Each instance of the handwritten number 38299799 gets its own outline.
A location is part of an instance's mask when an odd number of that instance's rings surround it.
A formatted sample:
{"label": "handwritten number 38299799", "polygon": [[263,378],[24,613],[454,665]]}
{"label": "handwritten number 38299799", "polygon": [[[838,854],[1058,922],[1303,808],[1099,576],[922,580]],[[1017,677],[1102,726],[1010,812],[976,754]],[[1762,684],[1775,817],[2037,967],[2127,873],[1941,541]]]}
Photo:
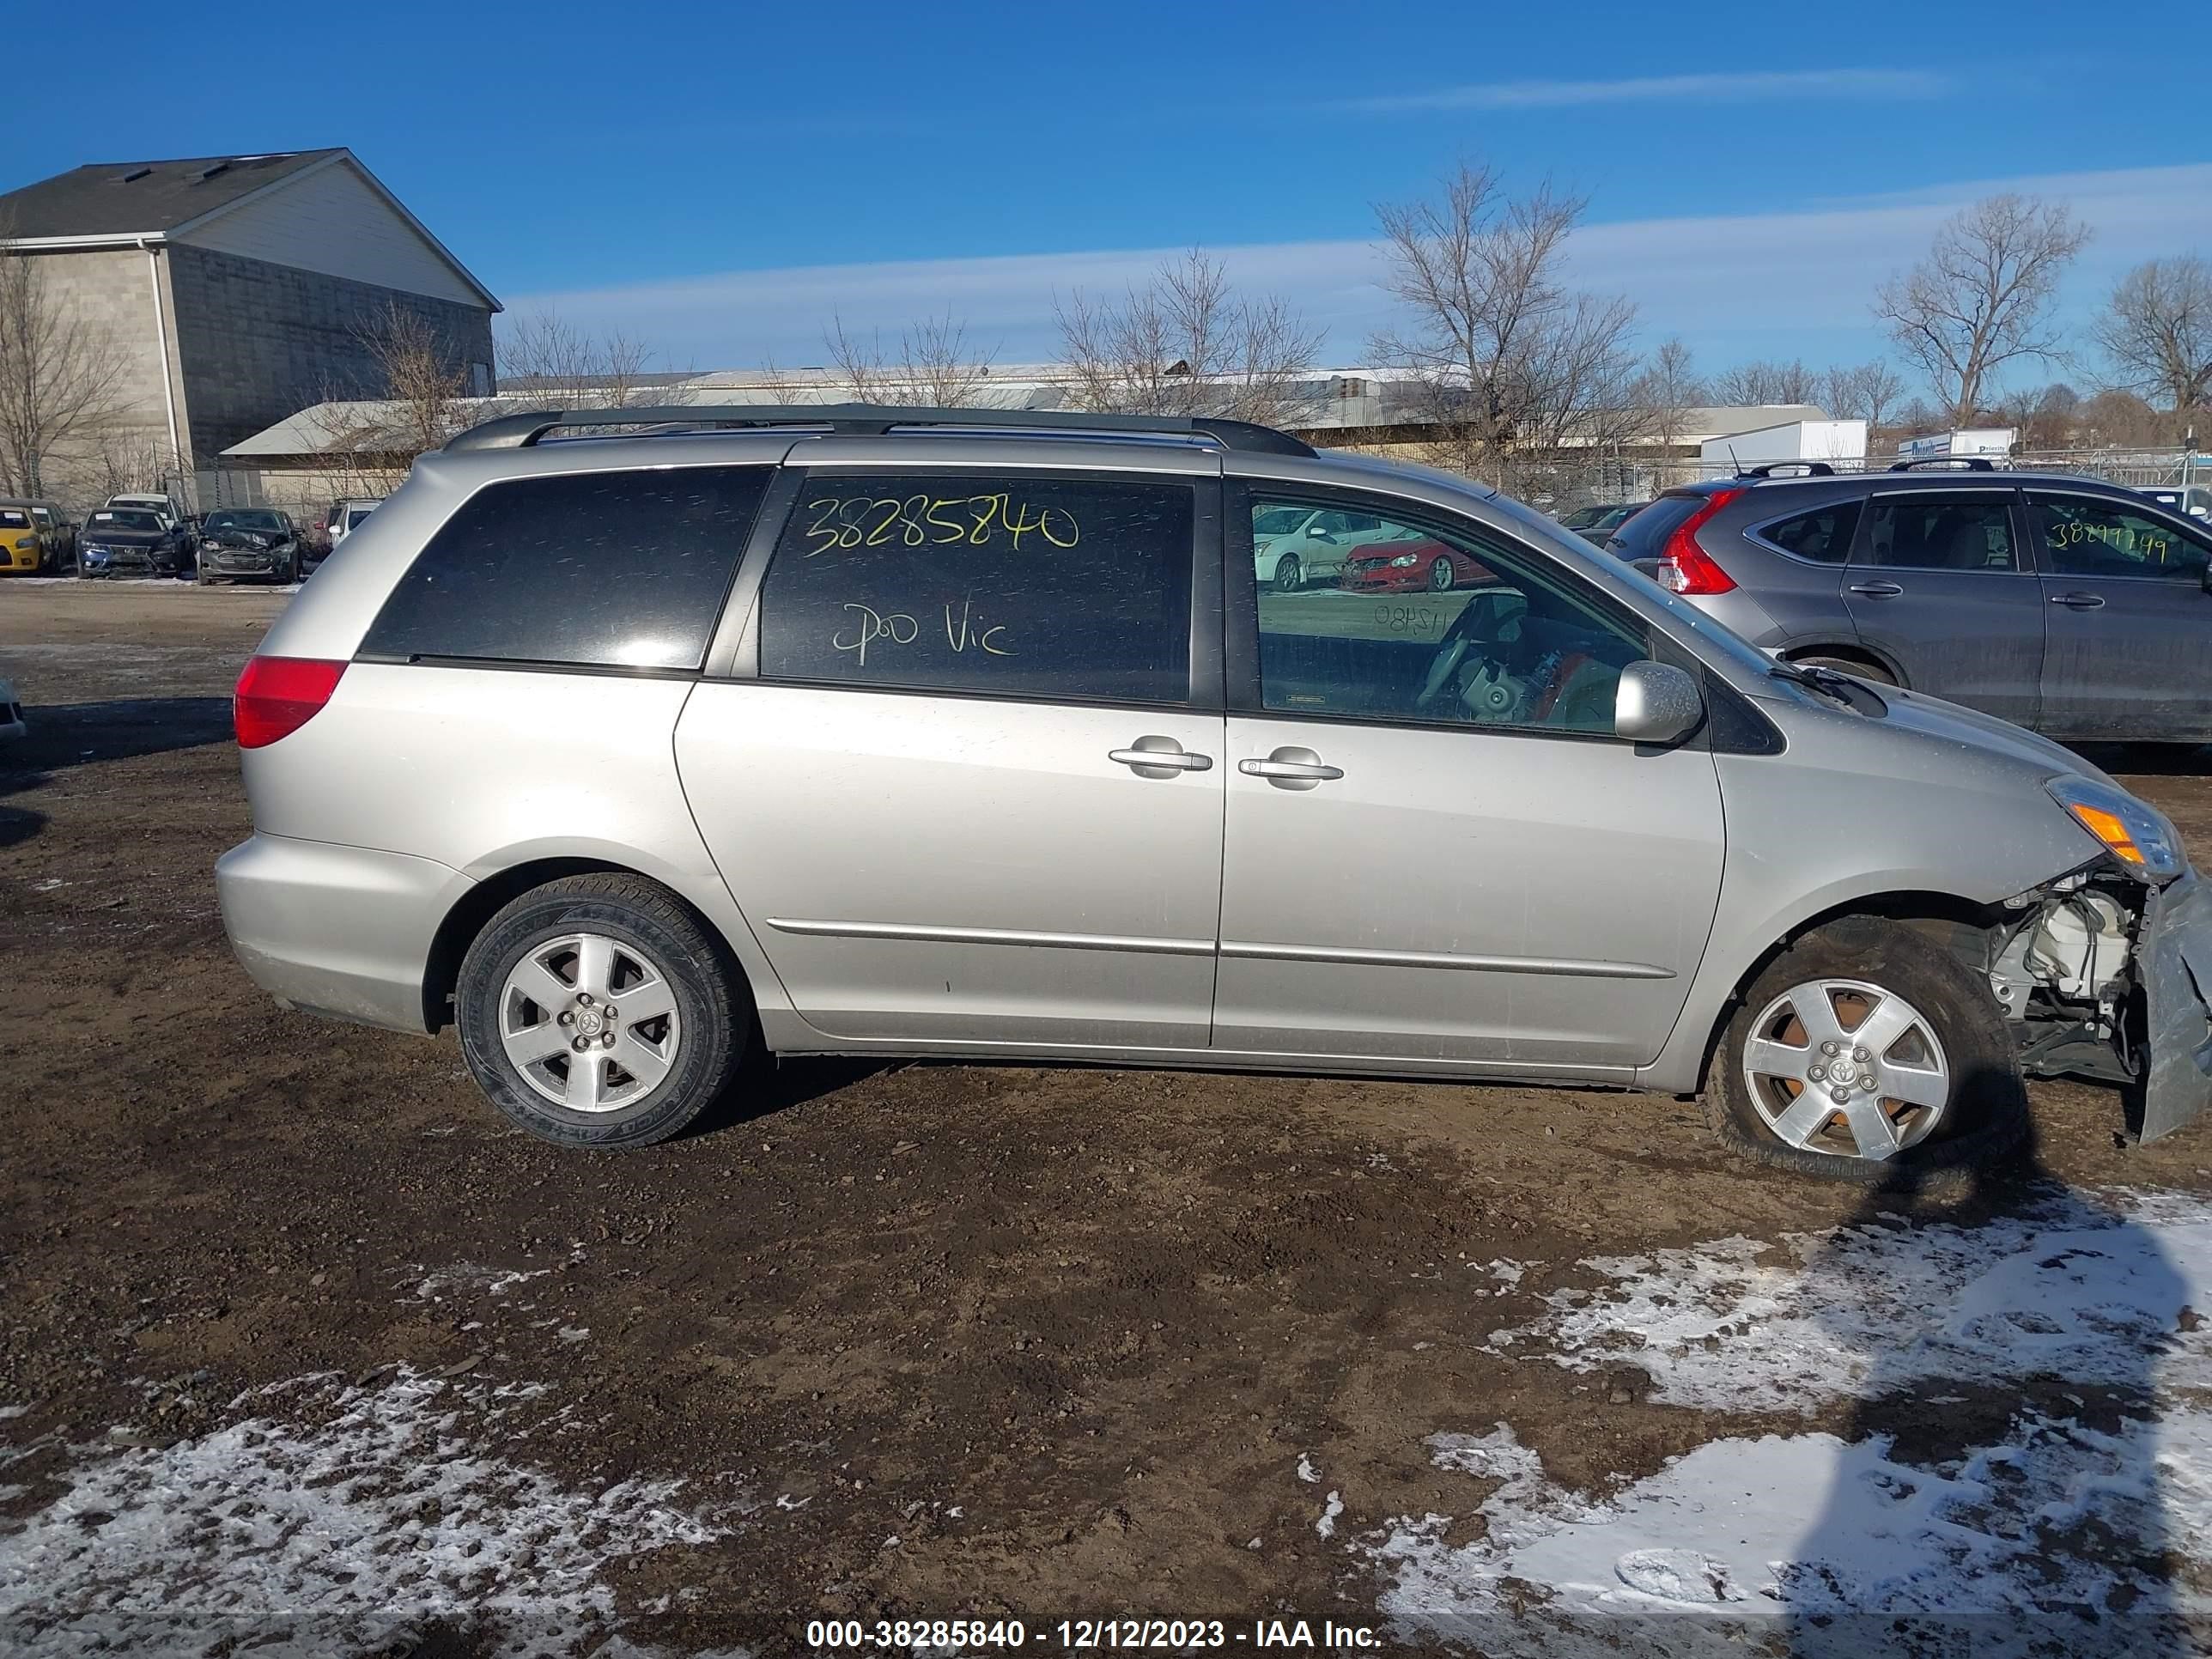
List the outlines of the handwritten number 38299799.
{"label": "handwritten number 38299799", "polygon": [[905,546],[985,545],[996,530],[1006,532],[1018,551],[1025,538],[1035,536],[1055,548],[1070,549],[1079,542],[1079,524],[1068,510],[1015,501],[1006,491],[951,498],[915,495],[902,501],[886,498],[823,498],[806,502],[805,511],[812,515],[804,532],[810,544],[805,556],[811,558],[830,550],[894,544]]}

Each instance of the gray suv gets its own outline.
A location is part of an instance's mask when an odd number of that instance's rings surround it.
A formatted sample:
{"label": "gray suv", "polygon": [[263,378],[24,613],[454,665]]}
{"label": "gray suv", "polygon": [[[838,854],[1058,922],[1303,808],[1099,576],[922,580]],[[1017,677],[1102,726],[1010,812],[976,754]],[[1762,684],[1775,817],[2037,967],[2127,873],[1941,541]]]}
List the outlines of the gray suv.
{"label": "gray suv", "polygon": [[[744,1079],[748,1052],[1018,1058],[1699,1091],[1720,1139],[1770,1164],[1846,1178],[1995,1155],[2021,1132],[2024,1073],[2077,1072],[2127,1085],[2138,1133],[2166,1133],[2212,1097],[2212,902],[2165,818],[2070,753],[1986,714],[1774,659],[1552,521],[1462,477],[1339,455],[1237,422],[840,408],[554,412],[495,420],[432,453],[285,611],[239,681],[235,714],[256,833],[216,868],[226,927],[248,973],[286,1005],[418,1034],[453,1024],[482,1088],[517,1123],[557,1143],[614,1148],[665,1139]],[[1449,591],[1285,590],[1258,580],[1252,526],[1289,508],[1353,513],[1452,550],[1482,574]]]}
{"label": "gray suv", "polygon": [[1761,647],[1794,661],[1820,664],[1962,702],[2064,741],[2208,742],[2212,726],[2212,528],[2126,489],[2073,476],[1992,470],[1988,461],[1904,464],[1886,472],[1839,475],[1818,462],[1783,477],[1780,466],[1670,490],[1616,531],[1607,547]]}

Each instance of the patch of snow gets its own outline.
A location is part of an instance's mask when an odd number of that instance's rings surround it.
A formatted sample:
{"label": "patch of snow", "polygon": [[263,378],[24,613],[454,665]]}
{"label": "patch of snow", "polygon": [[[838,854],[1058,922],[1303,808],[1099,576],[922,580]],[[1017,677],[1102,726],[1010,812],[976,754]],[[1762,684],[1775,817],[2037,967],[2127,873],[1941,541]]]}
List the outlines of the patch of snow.
{"label": "patch of snow", "polygon": [[1334,1535],[1337,1529],[1337,1519],[1342,1515],[1345,1506],[1340,1492],[1333,1490],[1327,1494],[1324,1511],[1316,1522],[1316,1530],[1322,1538],[1327,1539]]}
{"label": "patch of snow", "polygon": [[[1789,1632],[1793,1654],[1890,1651],[1889,1620],[1980,1655],[2200,1651],[2184,1632],[2212,1613],[2159,1577],[2154,1559],[2162,1547],[2205,1555],[2212,1413],[2190,1411],[2158,1426],[2130,1421],[2115,1436],[2026,1412],[2003,1444],[1981,1449],[1948,1474],[1893,1462],[1887,1436],[1847,1444],[1830,1434],[1712,1441],[1605,1500],[1588,1501],[1553,1484],[1503,1424],[1489,1437],[1435,1436],[1429,1443],[1437,1465],[1500,1481],[1480,1507],[1488,1535],[1455,1550],[1441,1542],[1447,1517],[1434,1515],[1395,1522],[1374,1552],[1395,1574],[1381,1610],[1401,1634],[1527,1655],[1702,1654]],[[2097,1544],[2112,1534],[2133,1541],[2117,1553]]]}
{"label": "patch of snow", "polygon": [[1311,1461],[1310,1455],[1302,1453],[1299,1457],[1296,1470],[1298,1480],[1309,1483],[1317,1483],[1321,1478],[1320,1472]]}
{"label": "patch of snow", "polygon": [[1584,1373],[1629,1360],[1654,1376],[1653,1401],[1712,1410],[1810,1413],[1837,1399],[1924,1381],[1994,1382],[2033,1373],[2094,1384],[2142,1376],[2154,1355],[2169,1385],[2212,1387],[2212,1328],[2171,1341],[2182,1308],[2212,1309],[2212,1204],[2183,1194],[2114,1194],[2109,1206],[2057,1190],[2029,1212],[1968,1228],[1942,1223],[1909,1226],[1878,1222],[1820,1233],[1786,1235],[1778,1247],[1735,1237],[1687,1249],[1586,1261],[1607,1281],[1594,1291],[1559,1290],[1544,1297],[1548,1311],[1530,1324],[1492,1333],[1488,1345]]}
{"label": "patch of snow", "polygon": [[435,1302],[464,1292],[501,1297],[518,1285],[553,1273],[554,1268],[530,1270],[503,1270],[465,1261],[436,1269],[414,1268],[402,1283],[420,1300]]}
{"label": "patch of snow", "polygon": [[589,1336],[588,1328],[580,1328],[563,1325],[556,1333],[557,1339],[564,1344],[574,1344],[581,1342]]}
{"label": "patch of snow", "polygon": [[30,1408],[27,1406],[18,1405],[0,1406],[0,1421],[11,1420],[27,1415]]}
{"label": "patch of snow", "polygon": [[624,1559],[668,1547],[708,1545],[731,1531],[718,1516],[677,1504],[682,1481],[632,1479],[585,1491],[506,1459],[459,1425],[505,1393],[401,1370],[387,1385],[362,1390],[319,1378],[295,1388],[330,1418],[308,1427],[270,1413],[159,1450],[84,1447],[62,1493],[35,1515],[0,1532],[0,1649],[18,1659],[62,1659],[107,1651],[200,1655],[229,1644],[262,1656],[407,1649],[430,1620],[460,1626],[495,1655],[584,1653],[603,1644],[620,1619],[605,1576]]}
{"label": "patch of snow", "polygon": [[[1443,1541],[1451,1516],[1404,1516],[1362,1542],[1394,1575],[1382,1610],[1403,1635],[1527,1655],[1698,1654],[1785,1642],[1795,1655],[1896,1650],[1899,1620],[1929,1652],[2010,1655],[2204,1651],[2212,1635],[2212,1327],[2183,1314],[2212,1308],[2212,1204],[2185,1194],[2085,1195],[2054,1187],[2026,1210],[1972,1226],[1881,1218],[1767,1246],[1743,1238],[1586,1262],[1597,1285],[1550,1291],[1535,1322],[1492,1334],[1491,1350],[1583,1372],[1631,1363],[1651,1375],[1654,1401],[1712,1412],[1801,1414],[1864,1401],[1850,1432],[1722,1437],[1616,1491],[1582,1495],[1555,1484],[1505,1424],[1488,1436],[1436,1436],[1427,1443],[1437,1466],[1491,1484],[1479,1507],[1484,1535],[1455,1549]],[[1895,1435],[1906,1425],[1936,1436],[1924,1451],[1901,1452]],[[1981,1398],[2002,1416],[1947,1413]]]}

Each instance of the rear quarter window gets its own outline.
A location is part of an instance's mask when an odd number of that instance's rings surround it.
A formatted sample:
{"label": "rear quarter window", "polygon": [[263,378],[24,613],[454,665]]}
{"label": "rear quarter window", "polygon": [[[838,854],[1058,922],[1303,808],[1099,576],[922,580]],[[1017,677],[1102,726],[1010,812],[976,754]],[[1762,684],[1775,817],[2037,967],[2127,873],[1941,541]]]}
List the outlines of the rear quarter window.
{"label": "rear quarter window", "polygon": [[363,640],[363,654],[386,658],[451,658],[615,667],[697,670],[773,469],[754,467],[660,469],[523,478],[487,485],[468,499],[428,543],[395,587]]}
{"label": "rear quarter window", "polygon": [[1849,554],[1859,518],[1860,503],[1855,500],[1828,503],[1770,523],[1750,533],[1752,538],[1801,559],[1824,563],[1843,563]]}

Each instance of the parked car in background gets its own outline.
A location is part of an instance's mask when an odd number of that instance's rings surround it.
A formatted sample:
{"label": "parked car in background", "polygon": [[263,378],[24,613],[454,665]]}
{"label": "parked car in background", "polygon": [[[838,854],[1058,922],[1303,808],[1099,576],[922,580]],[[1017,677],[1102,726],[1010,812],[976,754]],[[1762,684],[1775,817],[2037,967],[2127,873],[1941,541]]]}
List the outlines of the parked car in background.
{"label": "parked car in background", "polygon": [[335,551],[346,538],[361,526],[381,503],[378,499],[356,498],[333,502],[325,521],[329,551]]}
{"label": "parked car in background", "polygon": [[1911,462],[1881,473],[1837,475],[1820,463],[1803,477],[1755,473],[1671,489],[1618,531],[1607,547],[1756,644],[1792,662],[1823,666],[1965,704],[2062,740],[2205,743],[2212,733],[2212,527],[2166,511],[2135,490],[2071,475],[1996,470],[1979,460],[1962,467]]}
{"label": "parked car in background", "polygon": [[252,577],[283,583],[300,580],[303,555],[296,527],[284,512],[266,508],[228,508],[209,514],[201,527],[197,556],[197,581],[202,586]]}
{"label": "parked car in background", "polygon": [[40,570],[52,572],[70,569],[75,553],[75,526],[63,508],[51,501],[25,498],[0,498],[0,511],[17,508],[27,514],[38,537],[40,552]]}
{"label": "parked car in background", "polygon": [[1253,526],[1255,568],[1260,580],[1285,592],[1294,591],[1313,581],[1339,576],[1359,546],[1379,532],[1382,521],[1368,514],[1288,502],[1270,511],[1265,521]]}
{"label": "parked car in background", "polygon": [[[1695,1094],[1721,1143],[1770,1165],[1871,1182],[2004,1154],[2026,1130],[2023,1067],[2137,1082],[2143,1136],[2171,1131],[2212,1101],[2212,901],[2166,819],[2073,753],[2000,720],[1911,693],[1780,664],[1553,522],[1472,481],[1337,453],[1238,422],[1091,416],[837,406],[748,410],[754,430],[682,428],[683,410],[584,410],[495,419],[428,455],[347,549],[344,580],[308,582],[246,665],[233,705],[254,832],[216,868],[224,925],[247,973],[289,1006],[422,1035],[452,1024],[479,1086],[518,1126],[558,1145],[613,1150],[663,1140],[749,1080],[747,1053],[921,1054],[1605,1085]],[[1317,507],[1372,524],[1369,540],[1443,542],[1494,573],[1487,586],[1419,604],[1333,604],[1260,581],[1254,547]],[[660,430],[538,441],[630,422]]]}
{"label": "parked car in background", "polygon": [[78,535],[78,575],[88,579],[123,574],[172,576],[185,574],[191,568],[191,556],[182,526],[149,507],[102,507],[89,514]]}
{"label": "parked car in background", "polygon": [[1620,526],[1649,503],[1640,501],[1589,507],[1571,515],[1561,524],[1601,547]]}
{"label": "parked car in background", "polygon": [[43,541],[28,507],[0,502],[0,574],[36,574],[43,568],[46,560]]}
{"label": "parked car in background", "polygon": [[159,514],[172,526],[182,526],[185,516],[172,500],[164,494],[147,492],[118,494],[111,496],[106,503],[106,507],[148,511]]}
{"label": "parked car in background", "polygon": [[1361,544],[1344,566],[1337,584],[1344,590],[1360,592],[1448,591],[1495,580],[1493,574],[1470,553],[1452,544],[1407,532]]}
{"label": "parked car in background", "polygon": [[2170,511],[2200,520],[2212,520],[2212,486],[2191,486],[2185,489],[2177,487],[2153,487],[2143,489],[2140,493]]}

